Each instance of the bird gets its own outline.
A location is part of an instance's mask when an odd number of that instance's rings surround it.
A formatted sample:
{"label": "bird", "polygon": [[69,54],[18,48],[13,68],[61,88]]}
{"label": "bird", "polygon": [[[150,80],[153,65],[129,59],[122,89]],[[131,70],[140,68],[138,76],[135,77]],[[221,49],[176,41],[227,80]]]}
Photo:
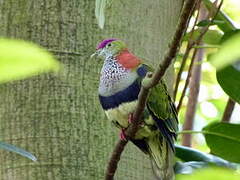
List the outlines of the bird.
{"label": "bird", "polygon": [[[100,74],[100,78],[98,90],[99,100],[102,107],[107,117],[116,127],[120,129],[120,138],[123,140],[127,140],[124,130],[133,122],[133,114],[136,109],[138,100],[138,96],[144,79],[148,73],[152,73],[154,69],[145,63],[139,58],[130,52],[124,41],[116,38],[109,38],[100,42],[96,48],[96,52],[91,56],[103,60],[103,64]],[[154,174],[159,180],[169,180],[174,179],[174,173],[173,169],[174,159],[174,143],[177,137],[178,125],[178,120],[176,108],[169,94],[165,81],[161,80],[157,85],[151,88],[142,117],[142,121],[134,137],[129,139],[132,143],[136,145],[139,149],[150,157],[151,162]]]}

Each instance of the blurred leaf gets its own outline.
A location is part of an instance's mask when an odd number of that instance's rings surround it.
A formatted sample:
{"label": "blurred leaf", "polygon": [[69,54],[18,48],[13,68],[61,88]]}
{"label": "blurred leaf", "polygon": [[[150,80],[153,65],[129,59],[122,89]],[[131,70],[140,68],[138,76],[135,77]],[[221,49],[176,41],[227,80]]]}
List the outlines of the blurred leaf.
{"label": "blurred leaf", "polygon": [[218,71],[217,72],[216,76],[218,82],[226,94],[227,94],[234,100],[239,103],[240,103],[240,69],[238,64],[236,62],[234,66],[231,65],[224,68]]}
{"label": "blurred leaf", "polygon": [[237,167],[237,165],[236,164],[225,160],[219,157],[209,154],[199,151],[199,150],[187,147],[178,145],[175,145],[176,153],[176,157],[177,157],[183,161],[187,162],[194,161],[205,162],[201,164],[203,165],[212,164],[218,166],[219,166],[236,169]]}
{"label": "blurred leaf", "polygon": [[[216,30],[208,30],[203,37],[202,41],[206,44],[209,44],[216,45],[220,44],[221,39],[223,35],[220,31]],[[201,29],[196,29],[193,34],[192,39],[192,40],[196,40],[199,36],[201,31]],[[187,32],[183,39],[184,41],[188,41],[190,37],[191,33],[192,32],[188,32],[188,34]]]}
{"label": "blurred leaf", "polygon": [[207,167],[209,166],[207,162],[195,161],[190,161],[188,162],[176,162],[174,166],[174,170],[175,174],[191,174],[195,171],[194,170],[202,168]]}
{"label": "blurred leaf", "polygon": [[215,76],[214,67],[212,71],[203,71],[202,74],[202,78],[203,84],[207,84],[209,86],[212,84],[216,84],[217,82]]}
{"label": "blurred leaf", "polygon": [[222,43],[229,39],[230,38],[234,35],[240,32],[240,29],[236,29],[236,30],[229,31],[224,33],[223,38],[222,36],[221,43]]}
{"label": "blurred leaf", "polygon": [[177,175],[176,179],[179,180],[213,180],[215,179],[220,180],[238,180],[240,179],[240,175],[234,171],[228,169],[218,168],[205,168],[207,169],[202,169],[194,172],[193,174],[189,175]]}
{"label": "blurred leaf", "polygon": [[198,23],[197,26],[202,27],[209,25],[209,24],[212,25],[224,24],[225,22],[221,20],[215,20],[211,21],[206,19],[207,20],[203,20]]}
{"label": "blurred leaf", "polygon": [[1,83],[13,80],[17,80],[25,78],[31,76],[36,75],[43,72],[54,71],[58,70],[59,66],[58,62],[54,59],[52,55],[45,50],[36,45],[35,44],[19,40],[5,39],[0,39],[0,83]]}
{"label": "blurred leaf", "polygon": [[[216,16],[215,18],[215,22],[217,19],[217,21],[221,21],[224,23],[221,23],[217,24],[220,29],[224,32],[226,32],[231,31],[236,29],[236,27],[235,27],[233,22],[224,12],[220,10]],[[208,10],[212,12],[213,10],[216,11],[217,9],[216,7],[211,0],[203,0],[204,3]]]}
{"label": "blurred leaf", "polygon": [[99,26],[102,30],[104,28],[105,18],[105,11],[107,0],[96,0],[95,3],[95,15]]}
{"label": "blurred leaf", "polygon": [[185,146],[175,145],[176,154],[174,155],[180,159],[184,161],[203,161],[207,162],[211,160],[211,158],[209,158],[207,154],[192,148],[187,147]]}
{"label": "blurred leaf", "polygon": [[223,98],[219,98],[221,99],[211,99],[207,101],[210,102],[214,104],[218,111],[218,114],[216,118],[212,120],[216,121],[214,120],[216,119],[221,119],[223,115],[224,109],[226,105],[226,100]]}
{"label": "blurred leaf", "polygon": [[28,152],[22,149],[6,143],[2,142],[0,142],[0,148],[5,150],[19,154],[22,156],[26,157],[32,160],[32,161],[36,161],[37,159],[35,156]]}
{"label": "blurred leaf", "polygon": [[211,55],[210,57],[210,61],[218,70],[222,68],[227,66],[228,65],[233,63],[239,59],[240,57],[240,50],[239,52],[240,44],[240,33],[238,33],[232,36],[232,37],[225,41],[216,53]]}
{"label": "blurred leaf", "polygon": [[219,44],[222,37],[223,36],[221,32],[217,30],[208,30],[203,37],[202,41],[207,44],[219,45],[217,44]]}
{"label": "blurred leaf", "polygon": [[[209,99],[211,100],[207,100],[212,103],[216,106],[219,111],[223,111],[225,107],[226,103],[226,100],[224,99]],[[224,112],[220,112],[218,113],[222,113]]]}
{"label": "blurred leaf", "polygon": [[215,155],[219,156],[229,161],[240,163],[240,150],[239,152],[240,146],[240,124],[233,124],[227,123],[217,122],[209,125],[203,128],[204,134],[207,144],[211,150],[211,153]]}

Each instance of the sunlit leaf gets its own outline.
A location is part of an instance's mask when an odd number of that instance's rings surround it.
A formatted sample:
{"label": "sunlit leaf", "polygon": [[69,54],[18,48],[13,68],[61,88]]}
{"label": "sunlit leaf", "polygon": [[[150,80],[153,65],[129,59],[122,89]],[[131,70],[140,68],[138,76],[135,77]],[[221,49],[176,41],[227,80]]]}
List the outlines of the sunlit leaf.
{"label": "sunlit leaf", "polygon": [[6,143],[2,142],[0,142],[0,148],[5,150],[10,151],[15,153],[20,154],[20,155],[30,159],[34,161],[38,160],[37,159],[35,156],[28,152],[22,149]]}
{"label": "sunlit leaf", "polygon": [[[208,30],[203,37],[202,42],[206,43],[204,44],[209,44],[216,45],[220,44],[221,39],[223,35],[220,31],[216,30]],[[184,41],[188,41],[190,37],[191,37],[192,39],[192,40],[196,40],[199,36],[201,31],[200,29],[196,29],[194,32],[192,38],[191,36],[191,33],[192,32],[189,32],[185,35],[183,39]]]}
{"label": "sunlit leaf", "polygon": [[56,61],[52,55],[42,48],[32,43],[27,42],[19,40],[5,39],[0,39],[0,83],[1,83],[13,80],[17,80],[21,79],[41,73],[45,72],[54,71],[58,70],[59,66],[58,62]]}
{"label": "sunlit leaf", "polygon": [[211,180],[238,180],[240,179],[240,175],[239,174],[232,170],[219,168],[205,168],[207,169],[202,169],[194,172],[193,174],[189,175],[177,175],[177,180]]}
{"label": "sunlit leaf", "polygon": [[237,33],[237,34],[233,36],[224,42],[217,52],[210,57],[210,61],[218,70],[223,68],[230,64],[232,64],[240,58],[240,53],[239,49],[240,45],[240,33]]}
{"label": "sunlit leaf", "polygon": [[226,105],[226,100],[223,98],[219,98],[221,99],[213,99],[207,100],[212,103],[213,103],[218,110],[218,116],[214,119],[221,119],[223,115],[224,109]]}
{"label": "sunlit leaf", "polygon": [[96,0],[95,3],[95,16],[96,16],[99,27],[102,29],[104,28],[105,18],[105,11],[107,0]]}
{"label": "sunlit leaf", "polygon": [[208,30],[203,37],[202,41],[207,44],[209,44],[218,45],[222,37],[222,33],[216,30]]}
{"label": "sunlit leaf", "polygon": [[[224,32],[228,32],[229,31],[234,30],[237,28],[234,25],[234,23],[224,12],[220,10],[215,18],[215,20],[221,21],[225,23],[221,23],[217,24],[220,29]],[[212,2],[210,1],[212,0],[203,0],[204,3],[208,10],[212,12],[214,10],[216,11],[217,10],[216,5]]]}
{"label": "sunlit leaf", "polygon": [[223,158],[229,161],[240,163],[240,150],[239,152],[240,146],[240,124],[221,123],[217,122],[218,123],[213,123],[203,128],[204,134],[207,144],[209,147],[211,151],[211,153],[215,155]]}

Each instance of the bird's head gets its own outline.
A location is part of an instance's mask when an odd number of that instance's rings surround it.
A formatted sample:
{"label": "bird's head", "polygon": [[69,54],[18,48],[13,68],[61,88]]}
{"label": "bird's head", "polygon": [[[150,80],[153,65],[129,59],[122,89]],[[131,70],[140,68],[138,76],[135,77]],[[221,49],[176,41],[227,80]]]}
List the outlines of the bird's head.
{"label": "bird's head", "polygon": [[127,48],[126,44],[122,41],[118,39],[112,38],[108,39],[106,39],[99,43],[96,49],[96,52],[91,56],[97,56],[104,59],[109,56],[116,56],[122,52],[123,50],[127,49]]}

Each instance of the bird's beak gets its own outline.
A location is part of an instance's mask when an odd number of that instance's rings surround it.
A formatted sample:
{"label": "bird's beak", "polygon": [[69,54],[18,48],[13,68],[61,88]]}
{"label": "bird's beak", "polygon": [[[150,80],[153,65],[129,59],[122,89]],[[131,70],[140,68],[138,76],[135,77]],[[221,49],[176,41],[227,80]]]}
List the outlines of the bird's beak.
{"label": "bird's beak", "polygon": [[90,59],[95,58],[93,57],[98,57],[100,52],[100,49],[98,50],[90,56]]}

